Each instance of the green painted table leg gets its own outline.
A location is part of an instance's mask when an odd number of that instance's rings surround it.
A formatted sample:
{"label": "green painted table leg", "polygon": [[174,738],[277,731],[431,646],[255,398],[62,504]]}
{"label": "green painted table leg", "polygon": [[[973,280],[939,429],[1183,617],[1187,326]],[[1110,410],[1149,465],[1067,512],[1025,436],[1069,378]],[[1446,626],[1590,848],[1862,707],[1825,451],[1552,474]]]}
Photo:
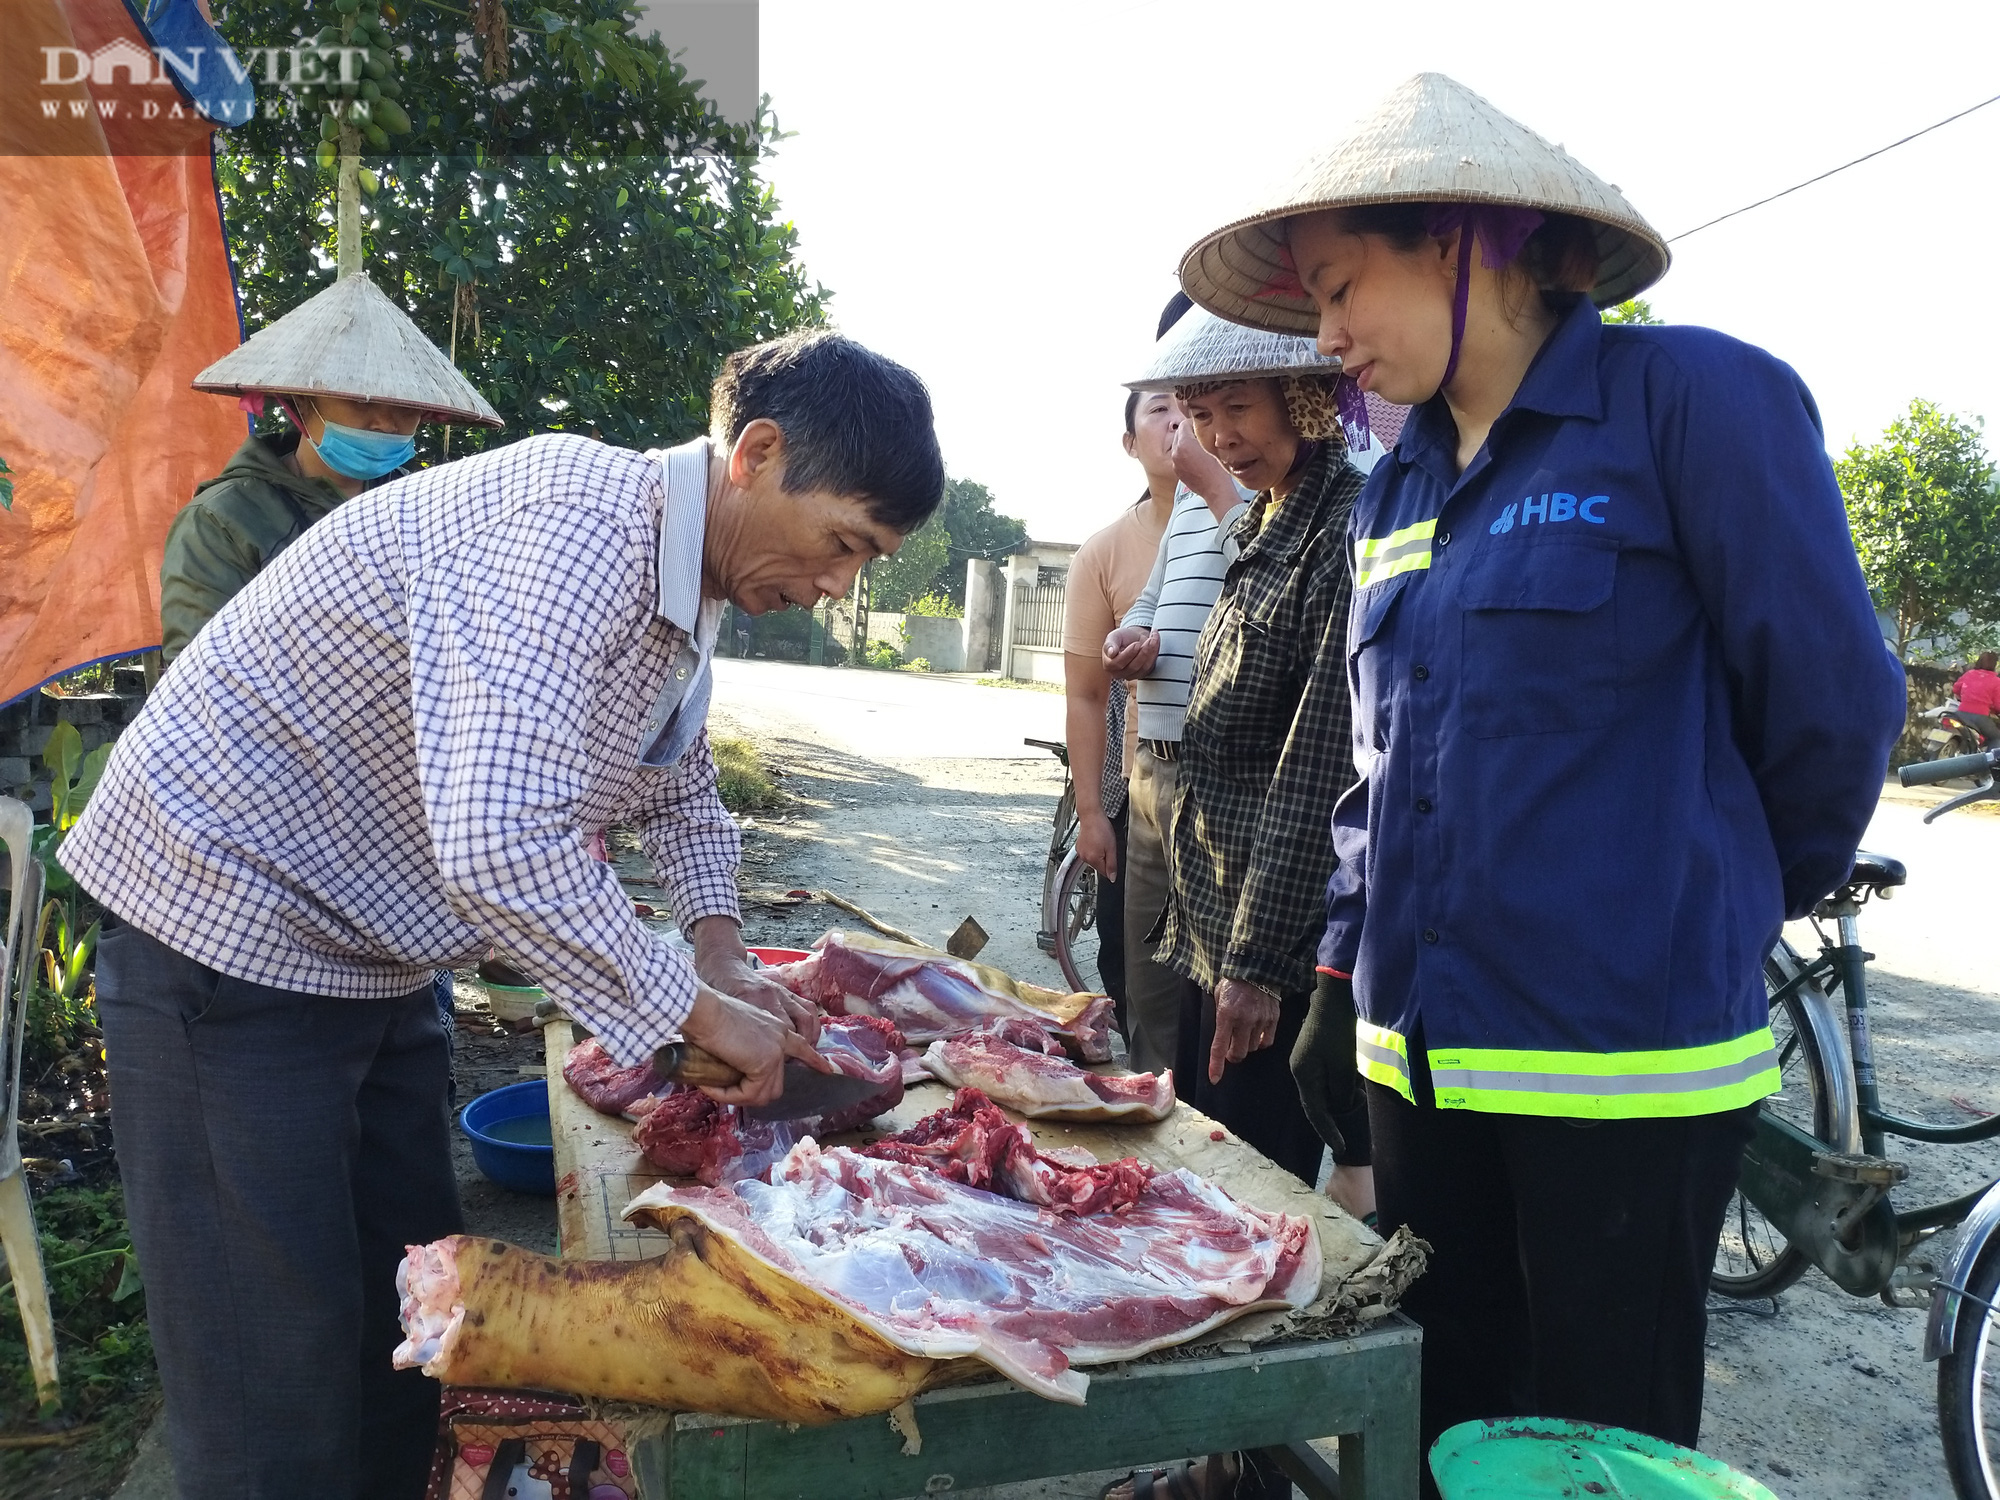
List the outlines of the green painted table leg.
{"label": "green painted table leg", "polygon": [[663,1438],[636,1446],[644,1500],[896,1500],[1005,1483],[1125,1467],[1214,1451],[1286,1447],[1312,1438],[1341,1437],[1341,1500],[1413,1500],[1417,1493],[1417,1376],[1421,1333],[1399,1317],[1352,1337],[1272,1350],[1177,1361],[1137,1363],[1093,1375],[1086,1407],[1058,1405],[999,1380],[950,1388],[918,1398],[915,1407],[923,1449],[908,1457],[884,1416],[794,1430],[775,1423],[691,1414],[677,1414]]}

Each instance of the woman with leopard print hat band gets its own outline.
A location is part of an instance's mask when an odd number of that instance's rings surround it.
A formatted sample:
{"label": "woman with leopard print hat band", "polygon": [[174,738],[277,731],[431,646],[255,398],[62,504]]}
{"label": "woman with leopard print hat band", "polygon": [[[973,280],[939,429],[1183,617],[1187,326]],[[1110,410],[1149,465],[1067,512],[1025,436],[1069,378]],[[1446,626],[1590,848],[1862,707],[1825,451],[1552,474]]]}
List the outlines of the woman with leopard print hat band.
{"label": "woman with leopard print hat band", "polygon": [[[1325,1143],[1303,1106],[1288,1061],[1311,1004],[1316,944],[1324,926],[1323,889],[1334,865],[1329,826],[1334,803],[1354,780],[1343,644],[1351,585],[1343,535],[1365,476],[1351,463],[1334,391],[1340,362],[1319,356],[1308,339],[1248,330],[1196,309],[1163,338],[1134,390],[1172,390],[1198,440],[1255,499],[1224,524],[1222,589],[1195,646],[1169,842],[1170,889],[1156,961],[1188,978],[1174,1070],[1178,1094],[1308,1184],[1316,1182]],[[1252,1496],[1290,1493],[1284,1476],[1238,1454],[1214,1456],[1106,1487],[1107,1500],[1131,1493]],[[1360,1137],[1334,1141],[1337,1161],[1367,1162],[1366,1113],[1344,1123]]]}
{"label": "woman with leopard print hat band", "polygon": [[1316,354],[1309,340],[1249,330],[1196,310],[1163,340],[1136,389],[1172,389],[1199,441],[1255,499],[1226,531],[1227,568],[1219,598],[1196,645],[1172,834],[1172,889],[1157,960],[1193,980],[1204,996],[1199,1016],[1183,1015],[1176,1072],[1183,1096],[1309,1183],[1317,1177],[1322,1145],[1287,1070],[1287,1057],[1308,1009],[1324,882],[1334,862],[1327,824],[1333,804],[1353,780],[1342,638],[1350,591],[1343,532],[1364,477],[1350,462],[1335,394],[1339,363]]}

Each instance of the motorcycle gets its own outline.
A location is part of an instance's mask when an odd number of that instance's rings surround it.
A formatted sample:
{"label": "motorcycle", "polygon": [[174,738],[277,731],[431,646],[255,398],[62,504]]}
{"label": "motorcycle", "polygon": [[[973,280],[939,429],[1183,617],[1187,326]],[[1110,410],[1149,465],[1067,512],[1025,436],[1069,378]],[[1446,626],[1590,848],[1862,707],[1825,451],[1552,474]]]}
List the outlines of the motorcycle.
{"label": "motorcycle", "polygon": [[[1978,753],[1993,747],[1993,742],[1978,725],[1960,711],[1958,699],[1947,698],[1945,703],[1922,714],[1920,718],[1930,724],[1924,735],[1930,760],[1940,760]],[[1972,785],[1961,778],[1945,785]]]}

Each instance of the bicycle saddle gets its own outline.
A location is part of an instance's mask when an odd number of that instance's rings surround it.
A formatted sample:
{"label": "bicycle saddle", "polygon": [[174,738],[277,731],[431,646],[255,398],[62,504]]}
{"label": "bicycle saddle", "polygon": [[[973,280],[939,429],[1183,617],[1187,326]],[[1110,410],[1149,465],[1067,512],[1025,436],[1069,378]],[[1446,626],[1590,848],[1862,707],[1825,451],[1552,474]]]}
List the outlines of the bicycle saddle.
{"label": "bicycle saddle", "polygon": [[1905,885],[1907,877],[1906,866],[1899,860],[1862,851],[1857,854],[1851,871],[1844,884],[1852,886],[1862,886],[1876,892]]}

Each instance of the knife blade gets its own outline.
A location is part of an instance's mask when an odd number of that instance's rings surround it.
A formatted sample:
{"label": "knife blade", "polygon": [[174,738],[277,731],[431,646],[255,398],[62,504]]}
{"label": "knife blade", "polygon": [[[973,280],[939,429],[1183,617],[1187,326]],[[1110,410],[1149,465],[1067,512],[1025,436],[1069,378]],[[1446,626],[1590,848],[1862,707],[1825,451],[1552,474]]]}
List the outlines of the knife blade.
{"label": "knife blade", "polygon": [[[833,1114],[883,1092],[882,1084],[840,1073],[820,1073],[798,1058],[787,1057],[783,1066],[781,1095],[764,1105],[738,1106],[746,1118],[763,1121],[799,1119]],[[742,1082],[742,1072],[693,1043],[683,1041],[662,1046],[654,1053],[653,1068],[661,1077],[685,1086],[727,1088]]]}

